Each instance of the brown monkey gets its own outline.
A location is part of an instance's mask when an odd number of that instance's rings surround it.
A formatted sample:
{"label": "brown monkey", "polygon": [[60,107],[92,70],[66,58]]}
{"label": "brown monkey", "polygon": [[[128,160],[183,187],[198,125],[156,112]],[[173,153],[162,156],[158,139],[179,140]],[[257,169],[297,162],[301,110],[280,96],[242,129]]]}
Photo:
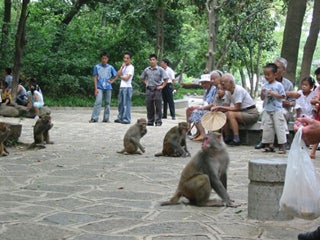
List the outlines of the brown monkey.
{"label": "brown monkey", "polygon": [[[223,206],[223,202],[226,204],[226,206],[233,206],[227,191],[227,170],[229,162],[229,156],[221,140],[221,136],[211,132],[210,134],[206,135],[202,143],[202,148],[191,160],[185,167],[182,172],[176,193],[169,201],[161,203],[161,206],[177,204],[179,200],[182,196],[188,199],[191,204],[199,206]],[[213,188],[223,201],[218,203],[208,199]]]}
{"label": "brown monkey", "polygon": [[144,147],[140,144],[140,140],[147,132],[147,123],[146,119],[141,118],[137,120],[137,122],[128,129],[124,137],[123,143],[124,145],[124,149],[120,151],[118,151],[118,153],[137,154],[142,154],[138,151],[138,147],[144,154],[145,150]]}
{"label": "brown monkey", "polygon": [[49,137],[49,131],[53,126],[52,122],[51,121],[51,116],[48,114],[44,114],[46,115],[42,115],[37,121],[35,125],[33,130],[34,136],[34,141],[29,147],[29,148],[33,148],[37,147],[41,148],[45,148],[44,142],[46,144],[53,144]]}
{"label": "brown monkey", "polygon": [[182,157],[186,157],[191,155],[187,149],[186,140],[186,134],[189,128],[187,122],[181,122],[177,124],[179,125],[170,129],[166,134],[163,141],[163,148],[162,152],[155,154],[156,157],[161,156]]}
{"label": "brown monkey", "polygon": [[0,122],[0,156],[5,156],[9,155],[9,153],[6,148],[4,144],[4,142],[8,137],[10,134],[10,130],[11,132],[9,125],[3,122]]}

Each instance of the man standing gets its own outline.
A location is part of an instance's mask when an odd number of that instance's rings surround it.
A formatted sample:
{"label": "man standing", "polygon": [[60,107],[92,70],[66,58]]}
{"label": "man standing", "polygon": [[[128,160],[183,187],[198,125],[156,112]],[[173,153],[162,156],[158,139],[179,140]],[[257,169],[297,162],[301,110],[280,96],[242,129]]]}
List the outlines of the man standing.
{"label": "man standing", "polygon": [[161,126],[162,124],[162,89],[166,86],[168,79],[167,74],[163,68],[157,65],[157,57],[155,54],[151,54],[149,57],[150,66],[146,68],[141,75],[142,82],[146,85],[146,106],[147,110],[148,126],[154,126],[152,125]]}
{"label": "man standing", "polygon": [[106,52],[100,54],[101,63],[95,65],[93,71],[94,87],[95,91],[94,93],[96,98],[91,118],[90,123],[98,122],[99,117],[102,103],[103,95],[105,98],[106,104],[103,117],[103,122],[109,122],[110,112],[110,108],[112,89],[112,83],[118,78],[117,73],[113,66],[108,64],[109,56]]}
{"label": "man standing", "polygon": [[119,71],[118,70],[118,75],[121,79],[120,88],[118,98],[118,114],[117,119],[113,122],[125,124],[130,124],[131,122],[131,102],[133,89],[132,88],[132,81],[134,73],[134,67],[131,63],[131,55],[129,52],[125,52],[124,55],[123,59],[123,63]]}
{"label": "man standing", "polygon": [[167,110],[169,104],[169,106],[170,114],[172,118],[172,120],[175,120],[175,108],[173,96],[173,91],[174,89],[173,84],[175,81],[175,74],[174,72],[169,66],[170,63],[168,59],[163,59],[161,62],[161,66],[166,72],[168,76],[168,81],[166,85],[163,89],[162,91],[163,105],[163,111],[162,118],[165,119],[167,118]]}

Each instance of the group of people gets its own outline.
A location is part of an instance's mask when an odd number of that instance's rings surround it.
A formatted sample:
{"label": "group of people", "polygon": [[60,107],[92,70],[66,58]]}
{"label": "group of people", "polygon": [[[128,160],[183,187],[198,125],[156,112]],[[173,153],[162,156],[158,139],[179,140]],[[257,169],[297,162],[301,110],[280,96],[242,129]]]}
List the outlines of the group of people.
{"label": "group of people", "polygon": [[258,121],[259,113],[252,98],[245,88],[236,84],[234,76],[229,73],[223,73],[218,70],[214,70],[208,75],[203,75],[199,82],[205,90],[205,93],[202,105],[192,106],[188,107],[186,111],[187,122],[189,123],[190,127],[194,123],[197,130],[195,134],[189,138],[201,142],[206,132],[201,123],[201,119],[203,115],[210,111],[220,111],[226,114],[227,121],[221,130],[222,134],[223,134],[225,143],[232,146],[240,145],[239,129],[239,125],[249,125]]}
{"label": "group of people", "polygon": [[[30,110],[34,111],[36,121],[39,117],[41,108],[44,106],[43,96],[40,87],[39,87],[35,78],[32,77],[28,79],[29,91],[23,86],[20,79],[17,88],[15,103],[19,105],[25,106]],[[8,105],[12,104],[12,83],[13,79],[12,74],[12,68],[6,68],[4,72],[4,78],[1,82],[1,105]]]}
{"label": "group of people", "polygon": [[[96,97],[92,114],[89,122],[92,123],[98,122],[103,98],[105,98],[105,106],[103,118],[102,122],[110,122],[110,107],[112,91],[112,85],[117,79],[121,79],[118,100],[118,115],[114,122],[118,123],[127,124],[131,124],[131,114],[132,96],[133,90],[132,85],[132,81],[134,74],[134,67],[131,63],[131,52],[125,52],[123,58],[123,64],[117,72],[114,67],[108,63],[110,56],[104,51],[100,56],[101,63],[95,65],[93,69],[94,88],[95,97]],[[175,76],[174,72],[169,66],[170,63],[168,59],[163,59],[161,62],[161,66],[158,65],[158,60],[156,54],[151,54],[149,57],[150,66],[145,69],[141,75],[141,79],[146,87],[146,102],[148,126],[162,126],[162,118],[167,118],[168,104],[172,119],[175,120],[175,108],[173,98],[173,84],[175,80]]]}

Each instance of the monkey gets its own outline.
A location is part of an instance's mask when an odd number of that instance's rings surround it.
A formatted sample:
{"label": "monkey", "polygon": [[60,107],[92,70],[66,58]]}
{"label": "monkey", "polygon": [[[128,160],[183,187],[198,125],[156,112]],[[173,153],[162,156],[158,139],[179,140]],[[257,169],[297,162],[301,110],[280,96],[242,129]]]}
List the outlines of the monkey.
{"label": "monkey", "polygon": [[30,148],[28,149],[37,147],[40,148],[45,148],[45,147],[44,143],[49,144],[53,144],[49,137],[49,131],[53,126],[52,121],[51,123],[51,118],[50,114],[44,114],[38,119],[33,129],[34,137],[34,142],[27,148]]}
{"label": "monkey", "polygon": [[6,148],[4,144],[4,142],[8,137],[10,134],[10,127],[7,123],[1,122],[0,123],[0,156],[5,156],[9,155],[9,153]]}
{"label": "monkey", "polygon": [[[172,198],[168,201],[161,203],[161,206],[178,204],[179,199],[183,197],[187,198],[192,205],[201,206],[220,206],[235,207],[227,192],[227,170],[229,163],[229,157],[224,145],[222,144],[221,135],[214,133],[209,133],[204,138],[202,142],[202,148],[189,162],[182,171],[176,192]],[[213,188],[223,201],[217,202],[209,199],[212,190]]]}
{"label": "monkey", "polygon": [[191,156],[191,155],[187,149],[186,138],[186,134],[189,128],[187,122],[181,122],[177,124],[179,125],[170,129],[166,134],[163,141],[163,148],[162,152],[155,154],[156,157],[161,156],[182,157],[186,157]]}
{"label": "monkey", "polygon": [[[117,153],[132,154],[141,154],[145,152],[145,148],[140,144],[140,140],[147,132],[147,123],[146,119],[142,118],[139,118],[136,123],[129,128],[126,133],[123,141],[124,149],[120,151],[117,151]],[[138,147],[142,151],[140,152],[138,151]]]}

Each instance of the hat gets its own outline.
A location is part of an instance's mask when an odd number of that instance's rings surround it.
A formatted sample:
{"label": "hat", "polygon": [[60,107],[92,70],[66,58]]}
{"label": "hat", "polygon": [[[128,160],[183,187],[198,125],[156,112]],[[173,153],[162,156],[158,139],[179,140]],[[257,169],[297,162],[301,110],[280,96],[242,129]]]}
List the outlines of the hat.
{"label": "hat", "polygon": [[209,112],[204,115],[201,120],[201,123],[204,128],[210,131],[216,131],[220,129],[225,125],[226,121],[226,116],[223,112],[217,111],[213,111],[215,112]]}
{"label": "hat", "polygon": [[208,81],[209,83],[211,81],[210,74],[204,74],[202,75],[201,76],[201,80],[200,78],[199,83]]}

